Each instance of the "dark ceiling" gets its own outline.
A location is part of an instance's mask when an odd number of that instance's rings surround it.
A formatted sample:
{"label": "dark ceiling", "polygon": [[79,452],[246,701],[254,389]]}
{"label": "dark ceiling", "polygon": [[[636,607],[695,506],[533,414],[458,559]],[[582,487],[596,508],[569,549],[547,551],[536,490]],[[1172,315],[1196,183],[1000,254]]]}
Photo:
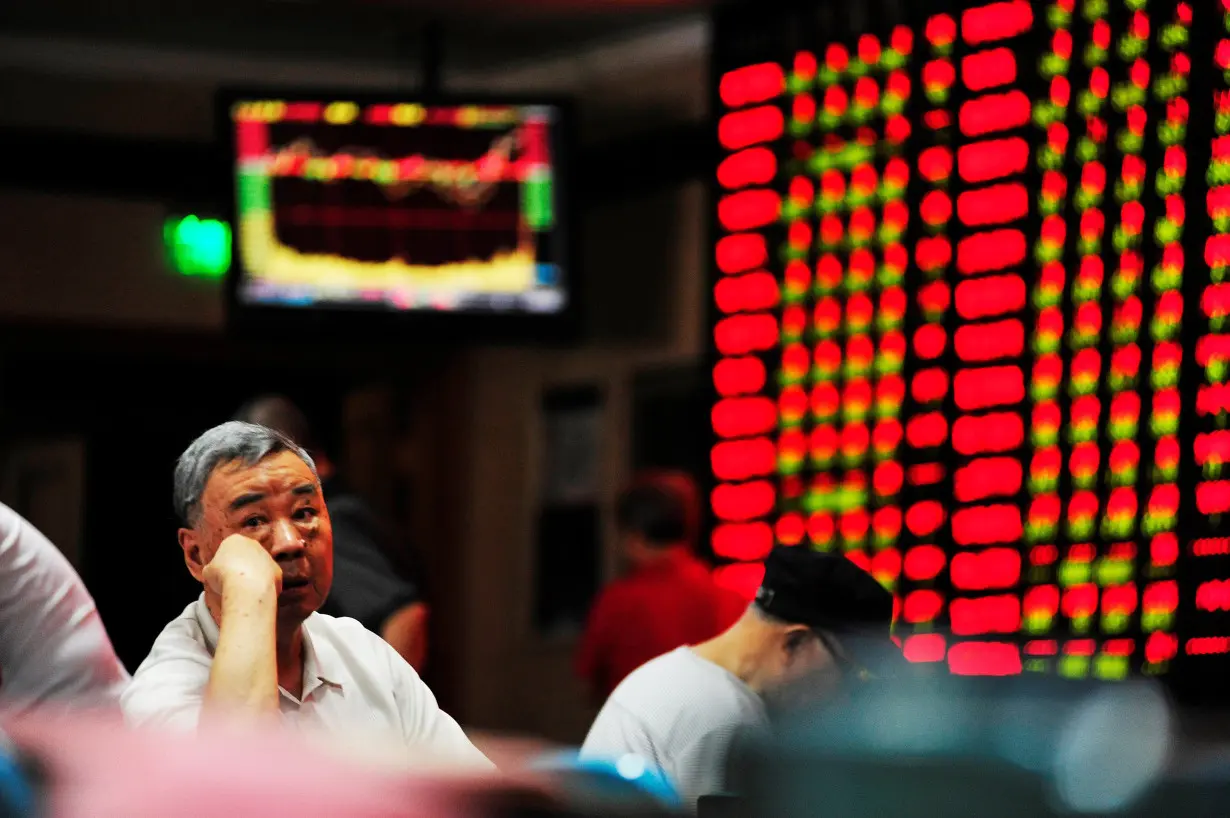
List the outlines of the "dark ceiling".
{"label": "dark ceiling", "polygon": [[480,68],[583,50],[588,46],[642,30],[652,29],[700,13],[713,5],[709,0],[111,0],[6,0],[0,4],[0,30],[12,35],[68,38],[180,48],[197,48],[274,56],[364,59],[417,59],[425,26],[434,21],[442,32],[445,62],[458,67]]}

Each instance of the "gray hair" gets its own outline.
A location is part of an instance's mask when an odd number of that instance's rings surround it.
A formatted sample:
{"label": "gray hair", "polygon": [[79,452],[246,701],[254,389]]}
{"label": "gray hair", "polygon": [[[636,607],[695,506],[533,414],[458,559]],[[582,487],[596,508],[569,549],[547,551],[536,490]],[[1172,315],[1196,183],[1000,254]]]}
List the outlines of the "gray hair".
{"label": "gray hair", "polygon": [[174,474],[174,508],[185,526],[195,525],[199,518],[201,498],[208,480],[218,466],[237,461],[250,468],[271,455],[289,451],[296,455],[316,474],[315,463],[307,452],[282,432],[259,425],[240,421],[230,421],[209,429],[194,440],[178,459]]}

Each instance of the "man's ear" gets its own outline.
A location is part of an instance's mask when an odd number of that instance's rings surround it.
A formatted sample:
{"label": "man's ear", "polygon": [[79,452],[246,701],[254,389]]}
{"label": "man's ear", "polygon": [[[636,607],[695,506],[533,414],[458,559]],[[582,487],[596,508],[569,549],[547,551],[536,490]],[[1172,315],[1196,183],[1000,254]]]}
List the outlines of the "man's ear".
{"label": "man's ear", "polygon": [[204,563],[202,562],[200,546],[196,532],[190,528],[180,528],[178,532],[178,538],[184,557],[185,563],[192,576],[200,582],[204,582],[203,575]]}
{"label": "man's ear", "polygon": [[804,625],[792,624],[786,627],[784,634],[784,644],[788,653],[793,653],[799,649],[813,634],[810,628]]}

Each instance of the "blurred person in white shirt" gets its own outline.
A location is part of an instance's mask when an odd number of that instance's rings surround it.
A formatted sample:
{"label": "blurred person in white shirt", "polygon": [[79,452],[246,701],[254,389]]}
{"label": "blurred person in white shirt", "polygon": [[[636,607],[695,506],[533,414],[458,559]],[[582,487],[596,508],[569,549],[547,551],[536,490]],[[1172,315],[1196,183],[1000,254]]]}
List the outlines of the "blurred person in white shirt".
{"label": "blurred person in white shirt", "polygon": [[69,561],[39,530],[6,505],[0,503],[0,708],[13,712],[52,704],[102,708],[117,705],[130,677],[116,655],[93,600]]}
{"label": "blurred person in white shirt", "polygon": [[204,593],[162,631],[124,696],[123,711],[130,725],[193,729],[207,720],[273,720],[313,732],[398,740],[401,745],[440,760],[483,767],[491,764],[438,705],[434,696],[410,665],[379,637],[354,620],[317,613],[329,592],[333,574],[332,527],[312,458],[281,432],[236,420],[212,428],[196,439],[179,458],[175,472],[175,504],[182,521],[179,540],[189,572],[204,585]]}
{"label": "blurred person in white shirt", "polygon": [[894,598],[876,580],[843,556],[797,547],[776,547],[767,558],[763,583],[743,616],[725,632],[699,645],[681,647],[640,666],[616,687],[594,721],[580,751],[583,759],[616,761],[627,755],[637,756],[668,775],[689,808],[695,808],[698,798],[728,792],[727,760],[734,741],[769,730],[772,718],[804,704],[834,698],[846,683],[871,679],[870,666],[880,670],[894,650],[889,640]]}

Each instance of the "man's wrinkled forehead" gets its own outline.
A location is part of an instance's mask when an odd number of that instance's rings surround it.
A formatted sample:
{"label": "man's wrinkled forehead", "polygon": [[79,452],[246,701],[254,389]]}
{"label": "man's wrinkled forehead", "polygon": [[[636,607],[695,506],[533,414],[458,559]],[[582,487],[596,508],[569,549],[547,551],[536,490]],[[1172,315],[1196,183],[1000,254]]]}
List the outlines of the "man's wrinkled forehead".
{"label": "man's wrinkled forehead", "polygon": [[318,492],[316,476],[308,466],[292,452],[279,452],[267,456],[253,465],[240,460],[233,460],[218,464],[210,474],[205,486],[203,500],[206,506],[222,507],[226,510],[233,510],[261,499],[269,493],[288,490],[297,495],[309,495]]}

